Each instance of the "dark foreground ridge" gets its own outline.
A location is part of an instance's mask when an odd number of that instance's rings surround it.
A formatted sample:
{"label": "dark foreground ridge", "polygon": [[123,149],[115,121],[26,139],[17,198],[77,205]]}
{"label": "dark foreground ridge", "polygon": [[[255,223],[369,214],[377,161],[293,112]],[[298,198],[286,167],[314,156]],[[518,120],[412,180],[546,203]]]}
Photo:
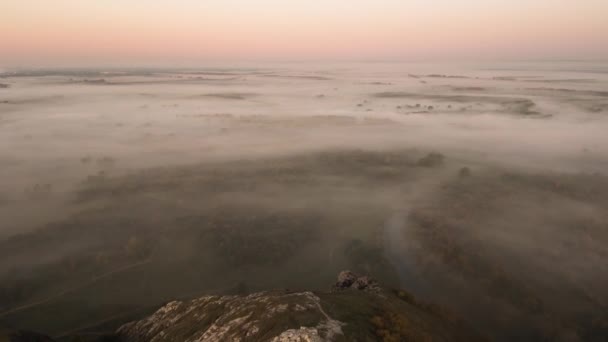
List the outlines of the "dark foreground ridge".
{"label": "dark foreground ridge", "polygon": [[[122,326],[113,334],[102,336],[78,335],[62,338],[61,341],[119,341],[123,342],[158,341],[352,341],[479,341],[485,340],[465,325],[462,321],[446,311],[431,304],[420,302],[404,290],[392,290],[384,288],[373,279],[344,270],[330,291],[322,292],[306,291],[302,292],[282,291],[261,292],[245,295],[206,296],[186,301],[171,301],[149,316]],[[23,342],[45,342],[54,340],[41,335],[14,331],[4,333],[0,341]]]}

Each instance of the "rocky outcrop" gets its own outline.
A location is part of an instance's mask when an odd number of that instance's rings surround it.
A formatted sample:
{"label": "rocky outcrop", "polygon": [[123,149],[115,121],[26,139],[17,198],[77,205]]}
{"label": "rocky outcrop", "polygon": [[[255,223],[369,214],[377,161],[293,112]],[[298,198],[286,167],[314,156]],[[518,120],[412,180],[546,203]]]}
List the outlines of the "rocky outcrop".
{"label": "rocky outcrop", "polygon": [[[289,292],[285,291],[263,292],[246,295],[207,296],[185,301],[171,301],[149,316],[123,325],[114,333],[86,333],[62,336],[60,341],[73,342],[220,342],[226,341],[303,342],[346,341],[485,341],[461,321],[437,306],[418,301],[406,291],[386,289],[370,277],[358,275],[349,271],[343,271],[338,276],[337,281],[329,292]],[[54,342],[48,336],[0,328],[0,341],[21,342]]]}
{"label": "rocky outcrop", "polygon": [[378,291],[380,288],[377,282],[373,279],[367,276],[359,276],[354,273],[350,271],[342,271],[338,276],[338,280],[334,286],[334,290],[339,290],[352,289],[370,291]]}
{"label": "rocky outcrop", "polygon": [[207,296],[187,301],[173,301],[160,308],[153,314],[141,320],[125,324],[118,329],[116,338],[121,342],[200,341],[218,342],[223,341],[319,342],[323,341],[426,340],[449,341],[475,341],[484,340],[458,321],[432,306],[418,301],[404,291],[389,290],[381,287],[376,281],[366,276],[361,276],[349,271],[342,271],[331,292],[262,292],[249,295],[217,296]]}
{"label": "rocky outcrop", "polygon": [[264,292],[245,296],[207,296],[184,302],[178,301],[170,302],[150,316],[143,320],[126,324],[118,330],[118,334],[126,341],[215,341],[268,340],[276,342],[299,341],[321,341],[330,340],[335,336],[341,334],[342,323],[331,318],[322,308],[320,298],[311,292],[281,293]]}

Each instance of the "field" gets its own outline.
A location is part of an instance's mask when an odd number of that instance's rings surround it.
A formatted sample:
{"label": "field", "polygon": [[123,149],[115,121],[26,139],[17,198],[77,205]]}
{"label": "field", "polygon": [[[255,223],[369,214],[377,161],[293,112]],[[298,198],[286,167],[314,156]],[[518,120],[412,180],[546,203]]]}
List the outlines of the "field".
{"label": "field", "polygon": [[497,340],[579,339],[599,340],[608,333],[608,179],[605,171],[608,166],[608,73],[604,65],[563,63],[549,66],[542,64],[490,65],[481,67],[404,64],[249,66],[211,69],[21,70],[0,75],[0,323],[63,337],[76,333],[111,331],[124,322],[143,316],[170,300],[208,294],[246,293],[279,289],[324,290],[344,268],[374,277],[389,287],[404,288],[417,296],[447,307],[466,318],[471,326]]}

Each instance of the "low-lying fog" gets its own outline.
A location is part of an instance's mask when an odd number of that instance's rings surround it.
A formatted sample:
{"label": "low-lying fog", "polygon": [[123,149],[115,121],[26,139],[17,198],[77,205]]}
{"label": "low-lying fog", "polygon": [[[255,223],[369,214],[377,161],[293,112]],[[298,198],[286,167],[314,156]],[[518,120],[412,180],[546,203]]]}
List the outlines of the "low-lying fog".
{"label": "low-lying fog", "polygon": [[[608,248],[608,223],[605,211],[608,189],[603,175],[608,165],[608,65],[585,63],[540,63],[470,66],[372,63],[353,65],[285,65],[257,67],[167,70],[25,70],[0,73],[0,243],[4,248],[0,269],[0,283],[7,284],[0,294],[0,319],[58,335],[107,322],[103,319],[157,305],[165,300],[198,292],[228,292],[234,284],[253,289],[329,285],[335,271],[345,267],[357,268],[455,309],[471,321],[485,317],[501,338],[534,338],[538,336],[590,338],[608,328],[576,324],[581,316],[606,320]],[[43,321],[43,306],[61,307],[61,300],[89,314],[90,320]],[[430,227],[465,227],[452,242],[424,236]],[[505,275],[480,270],[481,278],[451,260],[476,259]],[[582,293],[575,310],[547,304],[570,290]],[[145,274],[154,282],[174,275],[184,286],[134,284],[132,280]],[[465,256],[454,256],[453,249],[479,248],[496,249]],[[512,281],[511,292],[483,287]],[[199,255],[192,235],[213,251]],[[486,314],[499,307],[507,318],[491,320]],[[452,283],[436,275],[444,269],[454,273]],[[180,266],[180,276],[171,273],[168,258]],[[586,234],[591,240],[582,245],[571,237]],[[128,293],[149,291],[147,299],[130,297]],[[91,289],[101,277],[106,287]],[[463,293],[461,300],[449,300],[454,293]],[[229,226],[231,234],[215,232]],[[264,238],[286,243],[270,245]],[[582,221],[591,226],[579,233]],[[468,312],[471,302],[483,303]],[[84,254],[94,255],[90,266]],[[257,259],[262,250],[270,255]],[[486,270],[474,261],[474,269]]]}
{"label": "low-lying fog", "polygon": [[371,65],[308,67],[257,68],[169,71],[134,71],[8,72],[1,78],[3,86],[0,90],[0,197],[4,203],[0,217],[0,235],[12,234],[28,227],[20,222],[39,219],[42,213],[31,215],[31,201],[26,209],[21,209],[25,193],[37,185],[51,185],[54,195],[59,196],[69,192],[86,177],[101,171],[116,175],[141,167],[177,165],[215,159],[254,158],[259,155],[283,155],[296,152],[337,148],[414,148],[433,149],[449,154],[535,167],[580,171],[602,171],[606,166],[608,143],[606,114],[608,110],[608,75],[603,65],[504,65],[479,69],[423,65]]}

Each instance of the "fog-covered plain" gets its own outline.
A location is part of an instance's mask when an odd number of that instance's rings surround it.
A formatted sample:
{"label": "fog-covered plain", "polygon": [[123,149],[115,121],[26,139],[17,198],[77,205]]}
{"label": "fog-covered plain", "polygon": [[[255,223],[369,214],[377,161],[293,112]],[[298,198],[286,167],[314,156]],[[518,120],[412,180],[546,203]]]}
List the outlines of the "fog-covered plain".
{"label": "fog-covered plain", "polygon": [[40,70],[4,71],[0,83],[0,321],[60,336],[84,330],[98,331],[138,315],[170,299],[204,293],[228,293],[274,288],[322,288],[330,284],[337,270],[351,268],[445,305],[469,319],[475,327],[497,339],[592,339],[607,333],[608,277],[608,181],[604,176],[608,163],[608,65],[564,62],[469,66],[408,64],[304,65],[295,64],[198,69]]}

